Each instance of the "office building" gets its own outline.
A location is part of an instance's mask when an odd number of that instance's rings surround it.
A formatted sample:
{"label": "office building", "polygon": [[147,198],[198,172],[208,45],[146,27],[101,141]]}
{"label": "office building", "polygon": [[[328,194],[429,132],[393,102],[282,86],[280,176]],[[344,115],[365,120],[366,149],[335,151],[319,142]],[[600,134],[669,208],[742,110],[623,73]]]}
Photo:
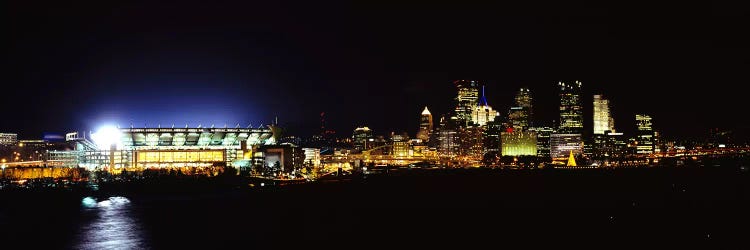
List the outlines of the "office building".
{"label": "office building", "polygon": [[574,155],[581,155],[583,150],[583,145],[582,141],[581,134],[563,134],[555,133],[550,135],[550,155],[553,160],[560,161],[564,161],[568,159],[570,153],[573,152]]}
{"label": "office building", "polygon": [[304,160],[304,164],[308,165],[312,167],[319,167],[321,162],[321,158],[320,149],[318,148],[301,148],[304,152],[305,157]]}
{"label": "office building", "polygon": [[433,131],[433,124],[432,115],[428,109],[429,108],[425,107],[421,114],[420,119],[420,126],[416,137],[424,142],[429,142],[431,135]]}
{"label": "office building", "polygon": [[521,88],[518,92],[515,97],[515,104],[510,109],[508,117],[510,124],[510,126],[514,128],[514,130],[524,130],[532,126],[532,118],[533,114],[532,107],[532,98],[530,93],[530,89],[526,88]]}
{"label": "office building", "polygon": [[374,141],[373,132],[372,130],[365,126],[366,127],[360,127],[356,128],[353,132],[352,138],[355,150],[366,150],[372,148],[372,142]]}
{"label": "office building", "polygon": [[550,159],[550,138],[554,131],[551,127],[533,127],[528,130],[530,131],[534,131],[536,135],[537,139],[536,138],[537,146],[537,156],[546,159]]}
{"label": "office building", "polygon": [[536,132],[532,131],[512,130],[514,129],[510,128],[506,131],[501,133],[501,139],[502,147],[501,152],[502,156],[536,156],[538,152],[537,151],[537,137]]}
{"label": "office building", "polygon": [[605,99],[602,95],[594,95],[593,106],[593,114],[594,112],[593,121],[593,127],[594,125],[593,134],[596,135],[604,135],[606,130],[607,131],[615,132],[614,125],[614,121],[610,112],[609,100]]}
{"label": "office building", "polygon": [[483,85],[481,96],[476,106],[473,111],[471,118],[471,123],[477,125],[481,126],[485,126],[487,123],[495,121],[495,119],[499,114],[495,109],[494,111],[490,105],[489,107],[485,94],[485,89]]}
{"label": "office building", "polygon": [[654,154],[654,132],[652,126],[652,119],[649,115],[641,114],[636,114],[637,135],[636,140],[636,154]]}
{"label": "office building", "polygon": [[17,134],[15,133],[0,133],[0,146],[11,146],[16,145],[17,141]]}
{"label": "office building", "polygon": [[559,133],[578,134],[583,134],[583,108],[581,102],[582,92],[582,83],[578,80],[573,82],[559,82],[558,85],[560,89],[560,120]]}
{"label": "office building", "polygon": [[470,80],[458,80],[453,82],[457,89],[457,94],[455,98],[456,105],[455,110],[455,116],[450,118],[456,121],[458,125],[463,126],[468,126],[472,121],[472,115],[477,105],[479,98],[479,90],[481,85],[478,81]]}
{"label": "office building", "polygon": [[440,126],[436,132],[437,144],[437,149],[440,157],[454,157],[458,155],[460,147],[460,142],[457,125],[453,123],[453,121],[443,117],[440,122]]}
{"label": "office building", "polygon": [[392,154],[397,157],[405,157],[409,156],[410,145],[409,141],[409,137],[405,134],[398,134],[392,133],[391,135],[392,149]]}

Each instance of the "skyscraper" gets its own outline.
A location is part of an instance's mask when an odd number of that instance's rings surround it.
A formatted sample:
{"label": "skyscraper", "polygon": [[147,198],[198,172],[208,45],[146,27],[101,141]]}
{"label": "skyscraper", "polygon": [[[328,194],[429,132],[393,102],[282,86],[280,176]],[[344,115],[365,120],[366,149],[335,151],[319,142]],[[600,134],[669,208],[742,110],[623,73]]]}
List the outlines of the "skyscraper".
{"label": "skyscraper", "polygon": [[482,85],[482,91],[481,96],[478,101],[471,115],[471,123],[476,124],[483,126],[489,122],[493,122],[498,115],[499,115],[497,111],[492,109],[492,107],[488,105],[485,95],[485,89]]}
{"label": "skyscraper", "polygon": [[530,94],[530,89],[526,88],[521,88],[518,92],[515,97],[515,106],[510,108],[508,119],[509,118],[511,125],[515,130],[522,130],[532,126],[532,118],[533,114],[532,107],[532,98]]}
{"label": "skyscraper", "polygon": [[458,80],[453,82],[457,89],[457,94],[455,98],[456,103],[455,112],[455,117],[451,118],[457,120],[458,124],[465,126],[469,124],[472,120],[472,114],[474,110],[477,105],[479,97],[479,90],[480,84],[478,81],[470,80]]}
{"label": "skyscraper", "polygon": [[560,88],[560,133],[582,134],[583,130],[583,108],[581,104],[581,92],[582,84],[579,80],[572,83],[560,82],[558,84]]}
{"label": "skyscraper", "polygon": [[365,126],[366,127],[359,127],[355,129],[352,136],[354,144],[354,148],[357,150],[365,150],[371,148],[372,148],[372,141],[374,141],[373,134],[372,130]]}
{"label": "skyscraper", "polygon": [[593,133],[596,135],[604,135],[605,131],[609,131],[614,132],[614,121],[610,113],[609,100],[604,99],[603,95],[594,95],[593,105],[593,109],[594,117],[593,115],[594,128]]}
{"label": "skyscraper", "polygon": [[652,119],[649,115],[641,114],[636,114],[637,135],[636,140],[636,152],[639,154],[654,154],[654,132],[652,126]]}
{"label": "skyscraper", "polygon": [[429,141],[431,134],[433,130],[433,123],[432,116],[430,112],[427,107],[425,107],[421,114],[420,119],[420,125],[419,129],[417,133],[417,138],[423,140],[421,141],[427,142]]}
{"label": "skyscraper", "polygon": [[453,157],[458,155],[460,147],[460,139],[458,134],[458,130],[453,120],[447,119],[443,116],[440,120],[440,125],[436,132],[437,134],[437,144],[438,152],[440,157]]}

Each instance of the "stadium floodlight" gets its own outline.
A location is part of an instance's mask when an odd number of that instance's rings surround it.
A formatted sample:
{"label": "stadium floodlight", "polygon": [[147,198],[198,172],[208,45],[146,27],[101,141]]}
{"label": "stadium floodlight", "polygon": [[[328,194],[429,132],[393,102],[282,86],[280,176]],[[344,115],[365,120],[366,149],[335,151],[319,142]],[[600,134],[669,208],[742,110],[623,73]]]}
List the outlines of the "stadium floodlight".
{"label": "stadium floodlight", "polygon": [[121,133],[119,129],[113,126],[103,126],[98,129],[95,133],[91,134],[91,137],[94,142],[99,148],[99,149],[106,150],[110,148],[110,146],[114,145],[118,148],[121,148],[122,144],[121,137]]}

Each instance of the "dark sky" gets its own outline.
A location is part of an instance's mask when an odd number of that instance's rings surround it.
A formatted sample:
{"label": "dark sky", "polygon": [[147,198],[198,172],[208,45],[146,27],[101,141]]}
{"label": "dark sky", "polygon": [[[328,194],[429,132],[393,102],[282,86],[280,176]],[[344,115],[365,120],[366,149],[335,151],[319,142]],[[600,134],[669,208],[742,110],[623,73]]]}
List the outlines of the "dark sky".
{"label": "dark sky", "polygon": [[635,112],[652,113],[655,126],[669,136],[702,136],[710,126],[742,131],[748,130],[747,93],[742,87],[750,82],[750,68],[747,33],[748,11],[738,6],[648,6],[564,4],[550,5],[478,5],[338,3],[268,1],[231,3],[172,1],[160,3],[129,3],[125,1],[72,4],[13,1],[5,6],[5,60],[0,130],[19,132],[23,138],[34,138],[47,131],[92,130],[103,124],[181,126],[254,124],[268,123],[275,117],[293,133],[307,135],[317,130],[319,112],[326,112],[329,126],[348,136],[356,125],[368,125],[381,135],[394,131],[416,132],[419,113],[426,104],[436,115],[450,110],[454,79],[474,79],[486,81],[489,104],[505,112],[515,91],[523,85],[532,89],[538,122],[548,122],[556,118],[555,84],[559,80],[582,80],[588,107],[593,93],[603,93],[611,100],[618,130],[632,131]]}

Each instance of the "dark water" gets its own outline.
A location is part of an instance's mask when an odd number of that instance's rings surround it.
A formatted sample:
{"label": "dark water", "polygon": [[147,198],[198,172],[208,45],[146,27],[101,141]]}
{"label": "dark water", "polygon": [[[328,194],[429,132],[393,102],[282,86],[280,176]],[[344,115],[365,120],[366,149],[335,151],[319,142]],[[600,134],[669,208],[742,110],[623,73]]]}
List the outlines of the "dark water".
{"label": "dark water", "polygon": [[3,203],[18,201],[26,203],[6,206],[0,211],[2,241],[5,245],[36,249],[209,249],[350,248],[523,248],[652,249],[656,248],[723,249],[743,249],[750,234],[749,180],[747,175],[736,171],[676,170],[639,170],[615,172],[601,171],[552,173],[525,171],[506,172],[474,170],[470,171],[419,171],[347,181],[333,181],[304,185],[258,189],[233,189],[220,192],[191,193],[141,193],[119,197],[100,197],[97,201],[84,204],[82,198],[69,194],[60,194],[33,201],[16,196],[3,198]]}
{"label": "dark water", "polygon": [[149,244],[147,236],[148,234],[144,231],[142,222],[135,212],[138,208],[134,208],[129,199],[125,197],[114,196],[100,201],[96,201],[91,198],[84,198],[82,203],[81,215],[84,218],[72,246],[77,249],[140,249],[147,248]]}

